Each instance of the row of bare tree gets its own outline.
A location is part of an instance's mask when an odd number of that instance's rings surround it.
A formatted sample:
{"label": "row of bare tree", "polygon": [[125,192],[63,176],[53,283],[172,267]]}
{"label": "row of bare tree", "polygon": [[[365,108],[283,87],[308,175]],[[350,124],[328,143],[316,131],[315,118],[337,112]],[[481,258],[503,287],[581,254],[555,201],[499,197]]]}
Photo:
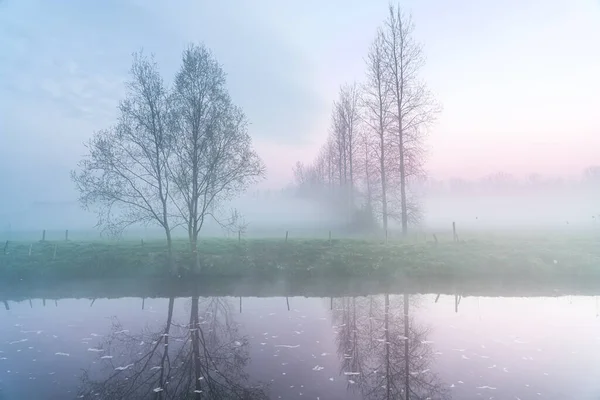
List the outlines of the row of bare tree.
{"label": "row of bare tree", "polygon": [[366,77],[363,83],[346,84],[341,87],[338,99],[333,103],[332,120],[328,138],[314,162],[308,166],[297,162],[294,173],[300,193],[331,204],[351,217],[352,213],[360,207],[379,217],[386,231],[390,218],[401,222],[403,234],[407,233],[409,223],[419,221],[420,215],[417,198],[411,191],[411,185],[425,176],[424,167],[425,156],[424,139],[427,129],[441,109],[419,77],[419,72],[424,64],[422,49],[413,37],[414,25],[410,16],[403,13],[399,7],[390,6],[387,19],[377,32],[366,59]]}
{"label": "row of bare tree", "polygon": [[213,219],[224,227],[232,227],[240,223],[239,213],[223,214],[222,205],[264,175],[264,165],[254,150],[247,129],[248,123],[243,111],[232,102],[226,87],[225,73],[210,51],[202,45],[192,45],[183,52],[182,63],[172,85],[165,85],[153,57],[147,57],[141,52],[135,54],[125,99],[120,103],[117,122],[110,128],[96,133],[87,145],[88,153],[79,165],[79,171],[72,171],[72,178],[78,188],[82,205],[97,212],[100,226],[112,233],[118,234],[132,224],[154,224],[164,228],[170,257],[172,261],[171,233],[176,227],[183,226],[187,231],[191,249],[198,265],[197,248],[198,236],[207,219]]}

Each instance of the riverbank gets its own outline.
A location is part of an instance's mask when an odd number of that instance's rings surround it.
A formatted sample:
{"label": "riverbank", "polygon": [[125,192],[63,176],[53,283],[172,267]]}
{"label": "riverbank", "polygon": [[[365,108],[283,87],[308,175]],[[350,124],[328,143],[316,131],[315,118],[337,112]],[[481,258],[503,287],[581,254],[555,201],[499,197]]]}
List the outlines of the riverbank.
{"label": "riverbank", "polygon": [[[0,301],[18,302],[38,299],[45,303],[50,300],[73,299],[155,298],[184,297],[198,296],[203,297],[313,297],[324,298],[355,297],[384,294],[418,294],[451,295],[465,297],[545,297],[570,296],[600,296],[600,280],[586,279],[527,279],[509,278],[493,279],[471,278],[450,279],[446,278],[404,278],[346,277],[342,279],[317,277],[254,277],[204,277],[200,279],[148,278],[90,279],[77,279],[54,281],[40,281],[0,282]],[[10,308],[5,303],[3,308]]]}
{"label": "riverbank", "polygon": [[[526,279],[541,279],[547,277],[577,279],[600,278],[600,241],[597,237],[569,236],[469,238],[458,242],[443,237],[438,241],[392,241],[385,243],[373,240],[343,239],[339,240],[305,239],[251,239],[239,241],[235,239],[206,239],[199,244],[201,271],[192,270],[192,257],[184,240],[174,242],[174,258],[177,265],[181,266],[184,277],[192,275],[219,277],[273,276],[396,277],[476,277],[487,278],[516,277]],[[26,280],[70,280],[74,279],[164,277],[169,275],[166,244],[162,241],[142,242],[123,241],[111,242],[44,241],[40,242],[9,242],[5,254],[0,254],[0,279],[5,282]]]}

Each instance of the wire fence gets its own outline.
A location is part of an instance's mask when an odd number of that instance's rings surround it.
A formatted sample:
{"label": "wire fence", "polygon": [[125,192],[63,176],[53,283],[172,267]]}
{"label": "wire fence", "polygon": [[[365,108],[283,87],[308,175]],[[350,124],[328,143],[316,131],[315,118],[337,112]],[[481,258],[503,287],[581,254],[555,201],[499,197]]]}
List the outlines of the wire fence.
{"label": "wire fence", "polygon": [[[41,252],[55,260],[60,247],[65,248],[82,243],[119,243],[133,245],[136,241],[139,246],[166,244],[166,238],[157,231],[153,231],[149,236],[146,231],[143,235],[130,233],[126,236],[118,238],[107,238],[93,231],[48,230],[42,229],[36,233],[32,231],[24,232],[8,232],[5,236],[11,238],[0,240],[2,255],[9,255],[13,250],[18,251],[23,257],[26,252],[28,257]],[[372,240],[387,243],[391,240],[395,240],[424,242],[431,241],[438,244],[440,234],[445,242],[449,233],[452,241],[459,241],[455,222],[453,222],[451,231],[431,233],[421,231],[403,235],[401,230],[391,230],[368,233],[354,233],[341,230],[337,231],[331,230],[264,230],[256,232],[236,231],[230,231],[220,236],[200,237],[199,240],[211,239],[236,241],[240,243],[250,240],[277,240],[286,243],[292,240],[316,240],[327,241],[331,246],[334,241],[351,239]],[[187,241],[186,236],[175,236],[173,239],[177,246]]]}

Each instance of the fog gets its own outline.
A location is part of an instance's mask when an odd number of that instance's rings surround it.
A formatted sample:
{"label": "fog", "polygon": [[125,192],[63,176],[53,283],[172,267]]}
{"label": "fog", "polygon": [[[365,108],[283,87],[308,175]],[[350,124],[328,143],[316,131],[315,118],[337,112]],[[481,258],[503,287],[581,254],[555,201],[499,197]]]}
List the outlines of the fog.
{"label": "fog", "polygon": [[[62,237],[67,228],[72,238],[94,238],[100,235],[95,214],[82,209],[69,174],[87,151],[83,144],[100,130],[110,128],[119,118],[118,104],[125,99],[132,52],[142,49],[154,54],[160,75],[169,89],[182,62],[181,53],[189,43],[203,43],[223,68],[226,92],[247,117],[252,147],[265,163],[266,179],[231,201],[219,205],[223,212],[236,208],[242,214],[248,236],[304,235],[367,234],[345,229],[353,213],[365,206],[370,190],[373,221],[383,229],[378,158],[384,155],[361,149],[376,147],[378,128],[370,125],[377,110],[365,110],[366,93],[373,93],[371,60],[378,30],[390,18],[387,1],[360,2],[352,5],[336,0],[324,7],[320,2],[284,3],[272,0],[259,4],[248,2],[234,9],[224,4],[178,0],[174,3],[144,2],[51,5],[38,1],[0,1],[0,42],[3,46],[0,89],[0,239],[37,238],[44,229],[51,237]],[[420,221],[411,221],[411,231],[446,231],[454,221],[460,230],[533,229],[592,229],[600,217],[599,180],[583,171],[600,162],[597,107],[600,90],[599,60],[596,49],[599,30],[598,5],[593,2],[553,0],[545,3],[512,1],[498,7],[465,1],[454,4],[410,1],[400,4],[415,24],[409,35],[418,46],[418,69],[405,88],[421,88],[419,105],[428,104],[416,114],[428,116],[404,133],[388,123],[385,137],[388,186],[391,193],[405,185],[398,164],[425,181],[408,185],[415,197],[391,200],[394,213],[402,212],[399,204],[413,201]],[[319,172],[318,183],[302,190],[292,171],[296,160]],[[347,124],[335,125],[338,110],[352,106],[363,126],[351,135]],[[124,237],[163,237],[158,227],[134,225],[125,230]],[[395,161],[398,138],[405,134],[411,136],[406,160]],[[201,236],[220,236],[228,234],[210,220],[203,228]],[[345,201],[322,194],[333,186],[350,194]],[[498,170],[514,174],[509,183],[487,179]],[[341,154],[332,154],[330,146],[351,136]],[[391,231],[401,228],[397,214],[388,222]],[[395,120],[414,120],[390,108]],[[556,58],[556,43],[564,43],[565,54]],[[394,94],[386,90],[386,103],[393,104]],[[520,60],[508,68],[505,60]],[[183,230],[175,230],[175,236],[186,236]],[[384,81],[392,82],[387,70]]]}
{"label": "fog", "polygon": [[[592,229],[600,231],[600,186],[574,180],[551,183],[541,188],[522,186],[509,189],[487,184],[484,188],[474,184],[469,188],[451,189],[451,183],[438,182],[422,189],[421,198],[423,217],[422,223],[411,227],[414,231],[433,232],[450,231],[454,221],[459,231],[480,232],[485,233],[497,230],[543,230],[569,232]],[[292,184],[279,190],[251,190],[226,205],[240,211],[246,226],[244,237],[284,237],[287,230],[292,237],[327,237],[330,230],[336,235],[347,235],[344,226],[344,219],[332,216],[331,209],[315,200],[298,197]],[[85,240],[101,238],[100,232],[96,227],[95,213],[82,210],[76,200],[68,202],[37,202],[21,207],[20,211],[0,216],[0,240],[28,240],[41,238],[42,230],[47,230],[47,239],[62,239],[67,228],[71,238]],[[137,225],[129,228],[122,236],[129,239],[150,238],[162,239],[165,233],[153,225],[145,226]],[[226,236],[237,237],[237,232],[227,232],[212,221],[208,221],[201,236]],[[175,237],[185,237],[184,230],[175,230]],[[390,231],[399,229],[398,222],[391,222]]]}

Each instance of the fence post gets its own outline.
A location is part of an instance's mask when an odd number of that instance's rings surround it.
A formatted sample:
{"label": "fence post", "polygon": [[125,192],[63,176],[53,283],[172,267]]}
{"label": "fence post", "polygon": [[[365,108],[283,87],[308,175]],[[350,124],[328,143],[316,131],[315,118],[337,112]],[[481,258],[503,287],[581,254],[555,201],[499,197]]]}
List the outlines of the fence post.
{"label": "fence post", "polygon": [[388,231],[386,228],[385,233],[385,242],[387,245],[388,241]]}
{"label": "fence post", "polygon": [[141,241],[141,245],[143,248],[144,244],[144,241],[142,237]]}
{"label": "fence post", "polygon": [[285,243],[286,242],[288,241],[288,237],[289,231],[286,231]]}
{"label": "fence post", "polygon": [[45,241],[46,234],[46,230],[44,229],[42,233],[42,241]]}
{"label": "fence post", "polygon": [[330,229],[329,234],[329,244],[331,247],[332,243],[332,234]]}
{"label": "fence post", "polygon": [[457,242],[456,226],[455,222],[453,221],[452,225],[453,231],[453,241]]}
{"label": "fence post", "polygon": [[3,254],[5,255],[7,254],[7,250],[9,241],[7,240],[4,247]]}
{"label": "fence post", "polygon": [[56,243],[54,247],[53,259],[54,261],[56,257],[57,247],[57,246]]}
{"label": "fence post", "polygon": [[65,230],[65,241],[68,241],[68,233],[70,232],[67,230],[69,229]]}
{"label": "fence post", "polygon": [[238,233],[238,243],[241,243],[241,230],[239,230]]}
{"label": "fence post", "polygon": [[32,252],[32,244],[30,244],[29,250],[29,254],[27,255],[31,256]]}

